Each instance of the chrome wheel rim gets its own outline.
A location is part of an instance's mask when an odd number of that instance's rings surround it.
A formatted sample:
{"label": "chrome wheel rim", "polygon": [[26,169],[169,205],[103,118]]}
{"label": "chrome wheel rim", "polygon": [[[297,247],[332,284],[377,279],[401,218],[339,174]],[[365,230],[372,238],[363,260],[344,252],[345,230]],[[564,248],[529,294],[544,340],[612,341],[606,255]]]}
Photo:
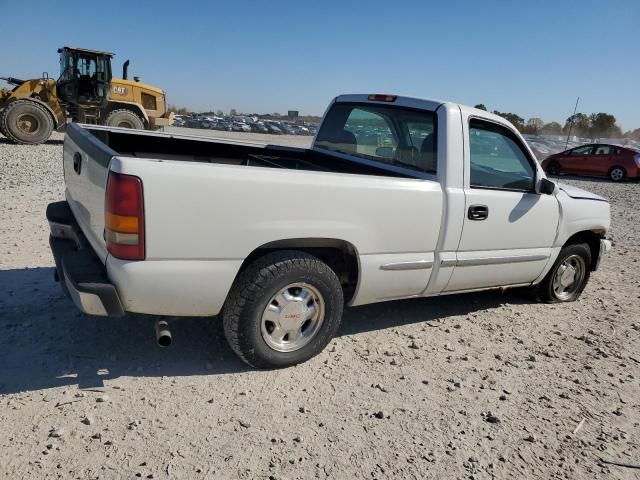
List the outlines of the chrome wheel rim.
{"label": "chrome wheel rim", "polygon": [[586,266],[584,258],[575,254],[566,258],[558,267],[554,276],[553,285],[553,291],[557,299],[564,301],[570,299],[580,287],[584,279],[586,272]]}
{"label": "chrome wheel rim", "polygon": [[619,168],[616,168],[611,171],[611,178],[616,181],[617,181],[621,180],[624,176],[624,172]]}
{"label": "chrome wheel rim", "polygon": [[319,291],[312,285],[305,283],[292,283],[281,289],[270,299],[262,315],[261,328],[262,336],[266,344],[271,348],[279,352],[290,352],[298,350],[308,344],[317,334],[324,320],[325,310],[325,302]]}

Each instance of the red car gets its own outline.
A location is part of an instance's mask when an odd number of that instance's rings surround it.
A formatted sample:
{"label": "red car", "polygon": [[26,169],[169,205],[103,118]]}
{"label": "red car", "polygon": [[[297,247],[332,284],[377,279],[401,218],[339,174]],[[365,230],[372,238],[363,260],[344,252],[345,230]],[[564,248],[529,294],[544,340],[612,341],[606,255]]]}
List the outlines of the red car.
{"label": "red car", "polygon": [[636,179],[640,177],[640,151],[632,148],[606,144],[588,144],[549,156],[541,164],[544,170],[551,175],[568,174],[592,176],[602,176],[607,177],[616,182],[624,180],[625,178]]}

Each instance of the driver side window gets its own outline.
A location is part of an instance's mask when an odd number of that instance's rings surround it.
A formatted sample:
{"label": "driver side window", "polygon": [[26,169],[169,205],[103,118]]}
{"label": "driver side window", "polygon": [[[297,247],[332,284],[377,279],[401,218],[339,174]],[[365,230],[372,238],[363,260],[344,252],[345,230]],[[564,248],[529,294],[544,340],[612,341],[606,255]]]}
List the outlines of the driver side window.
{"label": "driver side window", "polygon": [[470,122],[469,134],[470,138],[470,187],[525,191],[531,191],[534,187],[535,171],[517,137],[504,127],[489,122],[473,119]]}

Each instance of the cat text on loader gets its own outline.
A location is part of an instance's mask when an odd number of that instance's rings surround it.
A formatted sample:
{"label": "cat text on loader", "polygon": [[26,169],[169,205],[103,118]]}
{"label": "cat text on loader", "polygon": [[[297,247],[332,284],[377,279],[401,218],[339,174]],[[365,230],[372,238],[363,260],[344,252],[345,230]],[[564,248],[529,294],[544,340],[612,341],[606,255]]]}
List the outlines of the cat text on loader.
{"label": "cat text on loader", "polygon": [[23,80],[12,77],[1,77],[14,88],[0,88],[0,133],[14,142],[24,144],[37,144],[45,142],[54,130],[63,130],[68,117],[75,122],[139,129],[155,130],[172,124],[174,112],[167,112],[166,94],[162,89],[143,83],[136,76],[132,82],[127,75],[129,61],[124,62],[122,79],[112,78],[111,61],[113,53],[66,47],[58,49],[60,56],[60,75],[57,81],[52,79],[45,73],[39,79]]}

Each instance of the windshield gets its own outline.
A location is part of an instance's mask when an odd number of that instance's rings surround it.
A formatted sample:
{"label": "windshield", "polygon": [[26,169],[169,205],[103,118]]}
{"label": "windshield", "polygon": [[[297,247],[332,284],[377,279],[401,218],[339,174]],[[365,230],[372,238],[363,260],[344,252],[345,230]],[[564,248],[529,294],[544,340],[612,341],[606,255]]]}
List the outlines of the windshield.
{"label": "windshield", "polygon": [[72,80],[73,66],[73,58],[69,51],[63,51],[60,55],[60,76],[57,82],[67,82]]}
{"label": "windshield", "polygon": [[429,173],[436,173],[436,116],[434,112],[387,105],[363,103],[335,103],[326,115],[314,145],[319,148],[382,162]]}

